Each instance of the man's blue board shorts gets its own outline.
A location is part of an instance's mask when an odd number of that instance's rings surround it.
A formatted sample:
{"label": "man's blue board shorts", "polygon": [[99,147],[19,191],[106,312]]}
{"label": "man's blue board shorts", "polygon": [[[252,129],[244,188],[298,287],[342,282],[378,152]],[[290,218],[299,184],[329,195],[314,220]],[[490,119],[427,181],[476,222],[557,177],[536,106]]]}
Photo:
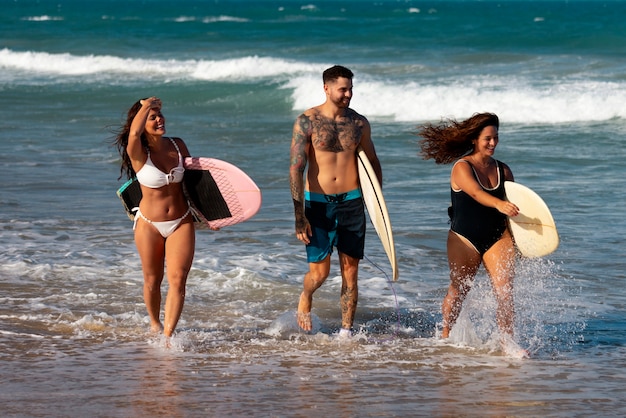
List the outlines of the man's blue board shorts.
{"label": "man's blue board shorts", "polygon": [[356,189],[345,193],[327,195],[305,191],[305,215],[311,226],[312,232],[309,243],[306,247],[308,262],[320,262],[331,254],[334,246],[340,252],[353,258],[362,259],[364,255],[364,249],[366,225],[364,206],[360,189]]}

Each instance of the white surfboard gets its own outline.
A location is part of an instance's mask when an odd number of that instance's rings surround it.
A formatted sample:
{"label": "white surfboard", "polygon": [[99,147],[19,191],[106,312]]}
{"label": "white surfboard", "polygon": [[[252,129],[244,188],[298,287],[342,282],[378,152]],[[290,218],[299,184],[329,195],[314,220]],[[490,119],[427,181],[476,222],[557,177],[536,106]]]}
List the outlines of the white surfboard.
{"label": "white surfboard", "polygon": [[359,147],[357,154],[358,166],[361,190],[366,208],[372,223],[383,245],[385,251],[391,264],[393,274],[392,275],[394,282],[398,277],[398,268],[396,256],[395,247],[390,219],[380,184],[373,168],[363,149]]}
{"label": "white surfboard", "polygon": [[549,254],[555,251],[559,244],[559,239],[557,229],[551,213],[548,207],[539,195],[529,188],[521,184],[513,182],[507,181],[504,183],[507,200],[515,204],[520,210],[519,214],[515,217],[509,217],[509,223],[510,229],[516,245],[523,256],[530,257],[541,257]]}

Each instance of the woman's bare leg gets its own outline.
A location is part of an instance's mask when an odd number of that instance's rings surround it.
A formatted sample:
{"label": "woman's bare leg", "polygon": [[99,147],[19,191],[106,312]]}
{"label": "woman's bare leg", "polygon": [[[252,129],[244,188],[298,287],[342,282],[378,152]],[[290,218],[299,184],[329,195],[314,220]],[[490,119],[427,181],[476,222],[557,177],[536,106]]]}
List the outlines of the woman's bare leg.
{"label": "woman's bare leg", "polygon": [[188,275],[192,265],[195,249],[195,231],[192,219],[189,215],[172,235],[167,238],[165,246],[165,252],[167,271],[167,278],[169,287],[165,303],[164,326],[164,335],[168,337],[172,335],[181,316],[184,304],[186,283]]}
{"label": "woman's bare leg", "polygon": [[450,271],[450,284],[442,305],[443,326],[442,333],[442,338],[448,338],[452,327],[456,321],[462,308],[462,304],[470,289],[471,285],[481,263],[481,256],[467,241],[452,231],[449,231],[448,236],[447,247],[448,259]]}
{"label": "woman's bare leg", "polygon": [[135,240],[142,266],[144,279],[143,292],[144,300],[150,320],[150,327],[152,332],[161,332],[163,328],[160,319],[161,289],[160,289],[164,274],[165,239],[160,234],[153,226],[139,219],[136,225],[135,232]]}
{"label": "woman's bare leg", "polygon": [[499,329],[504,334],[513,335],[514,321],[515,315],[513,297],[513,289],[515,258],[516,252],[509,232],[507,230],[501,239],[497,242],[485,253],[483,258],[485,267],[490,277],[497,304],[496,318]]}

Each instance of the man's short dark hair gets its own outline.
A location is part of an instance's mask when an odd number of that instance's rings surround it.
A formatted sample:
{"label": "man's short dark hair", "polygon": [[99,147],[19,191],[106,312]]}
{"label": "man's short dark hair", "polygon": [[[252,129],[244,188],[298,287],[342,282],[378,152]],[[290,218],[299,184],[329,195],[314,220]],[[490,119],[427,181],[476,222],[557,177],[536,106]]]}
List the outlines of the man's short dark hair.
{"label": "man's short dark hair", "polygon": [[323,72],[323,80],[324,84],[328,83],[328,82],[337,80],[339,78],[345,78],[352,79],[354,75],[352,71],[345,67],[338,65],[333,66],[327,69]]}

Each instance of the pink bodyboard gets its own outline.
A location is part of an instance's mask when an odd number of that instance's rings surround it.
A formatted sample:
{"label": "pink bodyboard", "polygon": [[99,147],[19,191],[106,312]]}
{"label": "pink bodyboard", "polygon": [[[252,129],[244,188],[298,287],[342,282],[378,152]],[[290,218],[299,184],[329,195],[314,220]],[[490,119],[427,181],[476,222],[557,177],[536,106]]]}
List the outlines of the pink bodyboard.
{"label": "pink bodyboard", "polygon": [[214,229],[236,224],[247,220],[254,216],[260,209],[262,201],[261,191],[255,183],[247,174],[237,167],[227,162],[213,158],[199,157],[188,157],[184,159],[185,173],[185,188],[187,196],[190,200],[197,224]]}

